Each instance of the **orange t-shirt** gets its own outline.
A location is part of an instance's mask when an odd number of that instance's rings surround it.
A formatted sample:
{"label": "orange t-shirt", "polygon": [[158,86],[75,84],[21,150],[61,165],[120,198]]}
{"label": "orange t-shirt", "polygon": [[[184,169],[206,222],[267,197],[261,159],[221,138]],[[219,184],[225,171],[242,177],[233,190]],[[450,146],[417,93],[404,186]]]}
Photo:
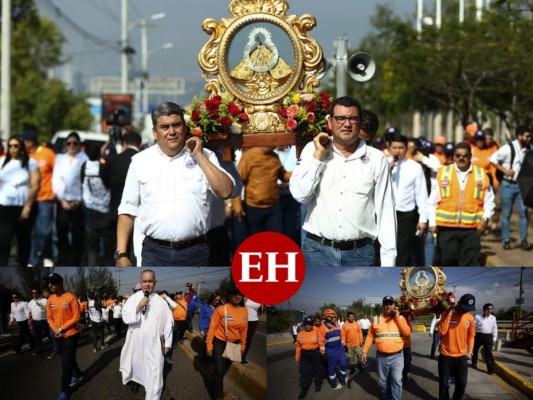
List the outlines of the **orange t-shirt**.
{"label": "orange t-shirt", "polygon": [[61,296],[53,295],[50,296],[47,303],[47,320],[50,326],[54,331],[60,327],[65,338],[79,333],[78,328],[78,323],[80,319],[80,306],[76,296],[69,292],[65,292]]}
{"label": "orange t-shirt", "polygon": [[44,146],[39,146],[35,152],[29,154],[29,156],[37,162],[41,175],[41,181],[39,191],[37,197],[37,201],[53,200],[55,196],[52,189],[52,177],[56,156],[54,151]]}
{"label": "orange t-shirt", "polygon": [[[215,337],[220,340],[228,342],[232,342],[241,341],[241,350],[244,351],[246,343],[246,339],[248,327],[248,309],[245,307],[236,307],[226,304],[226,305],[217,307],[215,310],[210,323],[206,344],[207,350],[213,350],[213,338]],[[225,314],[225,307],[227,311],[227,321],[228,337],[225,333]]]}
{"label": "orange t-shirt", "polygon": [[449,313],[446,310],[442,315],[438,326],[438,330],[441,336],[441,344],[440,353],[446,356],[455,357],[460,357],[464,356],[468,347],[469,353],[473,351],[475,332],[475,325],[473,316],[469,312],[460,315],[455,312]]}
{"label": "orange t-shirt", "polygon": [[87,305],[87,301],[80,301],[80,312],[87,312],[88,310]]}
{"label": "orange t-shirt", "polygon": [[183,297],[183,299],[176,301],[177,305],[176,308],[174,308],[172,312],[173,316],[173,319],[177,321],[183,321],[187,319],[187,302]]}
{"label": "orange t-shirt", "polygon": [[361,345],[363,341],[362,336],[362,331],[360,326],[357,321],[350,322],[346,321],[343,325],[341,329],[341,339],[342,343],[349,347],[355,347]]}
{"label": "orange t-shirt", "polygon": [[302,350],[315,350],[319,347],[317,330],[313,329],[309,332],[304,330],[299,332],[297,336],[296,348],[296,352],[295,356],[297,361],[301,360],[300,359]]}

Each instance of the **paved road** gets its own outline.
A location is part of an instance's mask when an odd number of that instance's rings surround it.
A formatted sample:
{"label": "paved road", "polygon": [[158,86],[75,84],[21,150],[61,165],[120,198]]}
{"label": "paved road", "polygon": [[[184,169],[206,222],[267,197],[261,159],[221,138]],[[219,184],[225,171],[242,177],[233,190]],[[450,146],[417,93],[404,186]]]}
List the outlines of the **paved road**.
{"label": "paved road", "polygon": [[[428,357],[431,346],[431,340],[426,333],[412,333],[413,349],[413,361],[410,381],[404,386],[403,395],[403,400],[411,400],[420,399],[427,400],[438,399],[438,365],[436,360],[432,360]],[[267,374],[269,399],[296,399],[299,393],[299,374],[294,359],[294,345],[290,343],[271,346],[267,347],[267,357],[268,367]],[[339,400],[356,398],[360,400],[380,398],[380,392],[375,361],[375,345],[369,352],[370,362],[365,372],[354,377],[350,384],[339,390],[332,390],[328,383],[324,382],[322,391],[316,394],[311,390],[305,399],[332,399]],[[527,397],[511,387],[496,375],[491,376],[480,370],[469,369],[468,376],[468,384],[465,399],[471,399],[488,400],[492,399],[505,400],[512,400],[527,399]]]}

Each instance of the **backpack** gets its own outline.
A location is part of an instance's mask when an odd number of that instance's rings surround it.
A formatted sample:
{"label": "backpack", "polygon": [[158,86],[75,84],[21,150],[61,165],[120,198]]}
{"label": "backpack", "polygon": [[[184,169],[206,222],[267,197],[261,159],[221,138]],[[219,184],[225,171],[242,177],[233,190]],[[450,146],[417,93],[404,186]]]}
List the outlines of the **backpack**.
{"label": "backpack", "polygon": [[[513,163],[516,155],[516,151],[512,141],[507,143],[510,146],[511,152],[510,168],[512,169]],[[504,175],[500,170],[496,170],[496,174],[495,174],[498,181],[501,182],[503,179]],[[526,147],[526,151],[528,151],[532,149],[531,145],[529,143]]]}

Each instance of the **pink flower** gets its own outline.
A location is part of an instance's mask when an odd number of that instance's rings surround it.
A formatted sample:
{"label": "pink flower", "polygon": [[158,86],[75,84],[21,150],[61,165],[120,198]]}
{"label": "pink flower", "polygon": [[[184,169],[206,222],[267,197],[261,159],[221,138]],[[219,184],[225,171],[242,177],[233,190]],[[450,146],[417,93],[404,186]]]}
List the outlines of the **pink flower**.
{"label": "pink flower", "polygon": [[288,118],[295,118],[299,110],[299,106],[297,105],[292,105],[287,108],[287,114]]}
{"label": "pink flower", "polygon": [[301,94],[300,96],[303,101],[308,102],[312,101],[314,96],[315,95],[307,93],[305,94]]}
{"label": "pink flower", "polygon": [[288,118],[286,124],[288,130],[291,131],[291,132],[295,130],[297,126],[297,121],[292,118]]}
{"label": "pink flower", "polygon": [[315,121],[315,114],[311,112],[307,114],[307,119],[310,123],[314,123]]}

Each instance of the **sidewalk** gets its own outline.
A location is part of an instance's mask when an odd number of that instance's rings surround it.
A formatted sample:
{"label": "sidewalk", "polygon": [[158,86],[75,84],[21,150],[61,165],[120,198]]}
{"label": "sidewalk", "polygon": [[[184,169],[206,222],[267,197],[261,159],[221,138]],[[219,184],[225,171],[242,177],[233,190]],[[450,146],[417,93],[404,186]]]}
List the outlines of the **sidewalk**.
{"label": "sidewalk", "polygon": [[[508,347],[504,344],[499,352],[493,351],[496,362],[496,371],[497,375],[509,382],[514,386],[519,389],[531,398],[533,398],[533,355],[524,349],[516,349]],[[267,356],[269,347],[289,344],[293,344],[293,337],[288,333],[272,334],[267,336]],[[486,371],[486,366],[480,355],[478,364],[481,371]]]}

